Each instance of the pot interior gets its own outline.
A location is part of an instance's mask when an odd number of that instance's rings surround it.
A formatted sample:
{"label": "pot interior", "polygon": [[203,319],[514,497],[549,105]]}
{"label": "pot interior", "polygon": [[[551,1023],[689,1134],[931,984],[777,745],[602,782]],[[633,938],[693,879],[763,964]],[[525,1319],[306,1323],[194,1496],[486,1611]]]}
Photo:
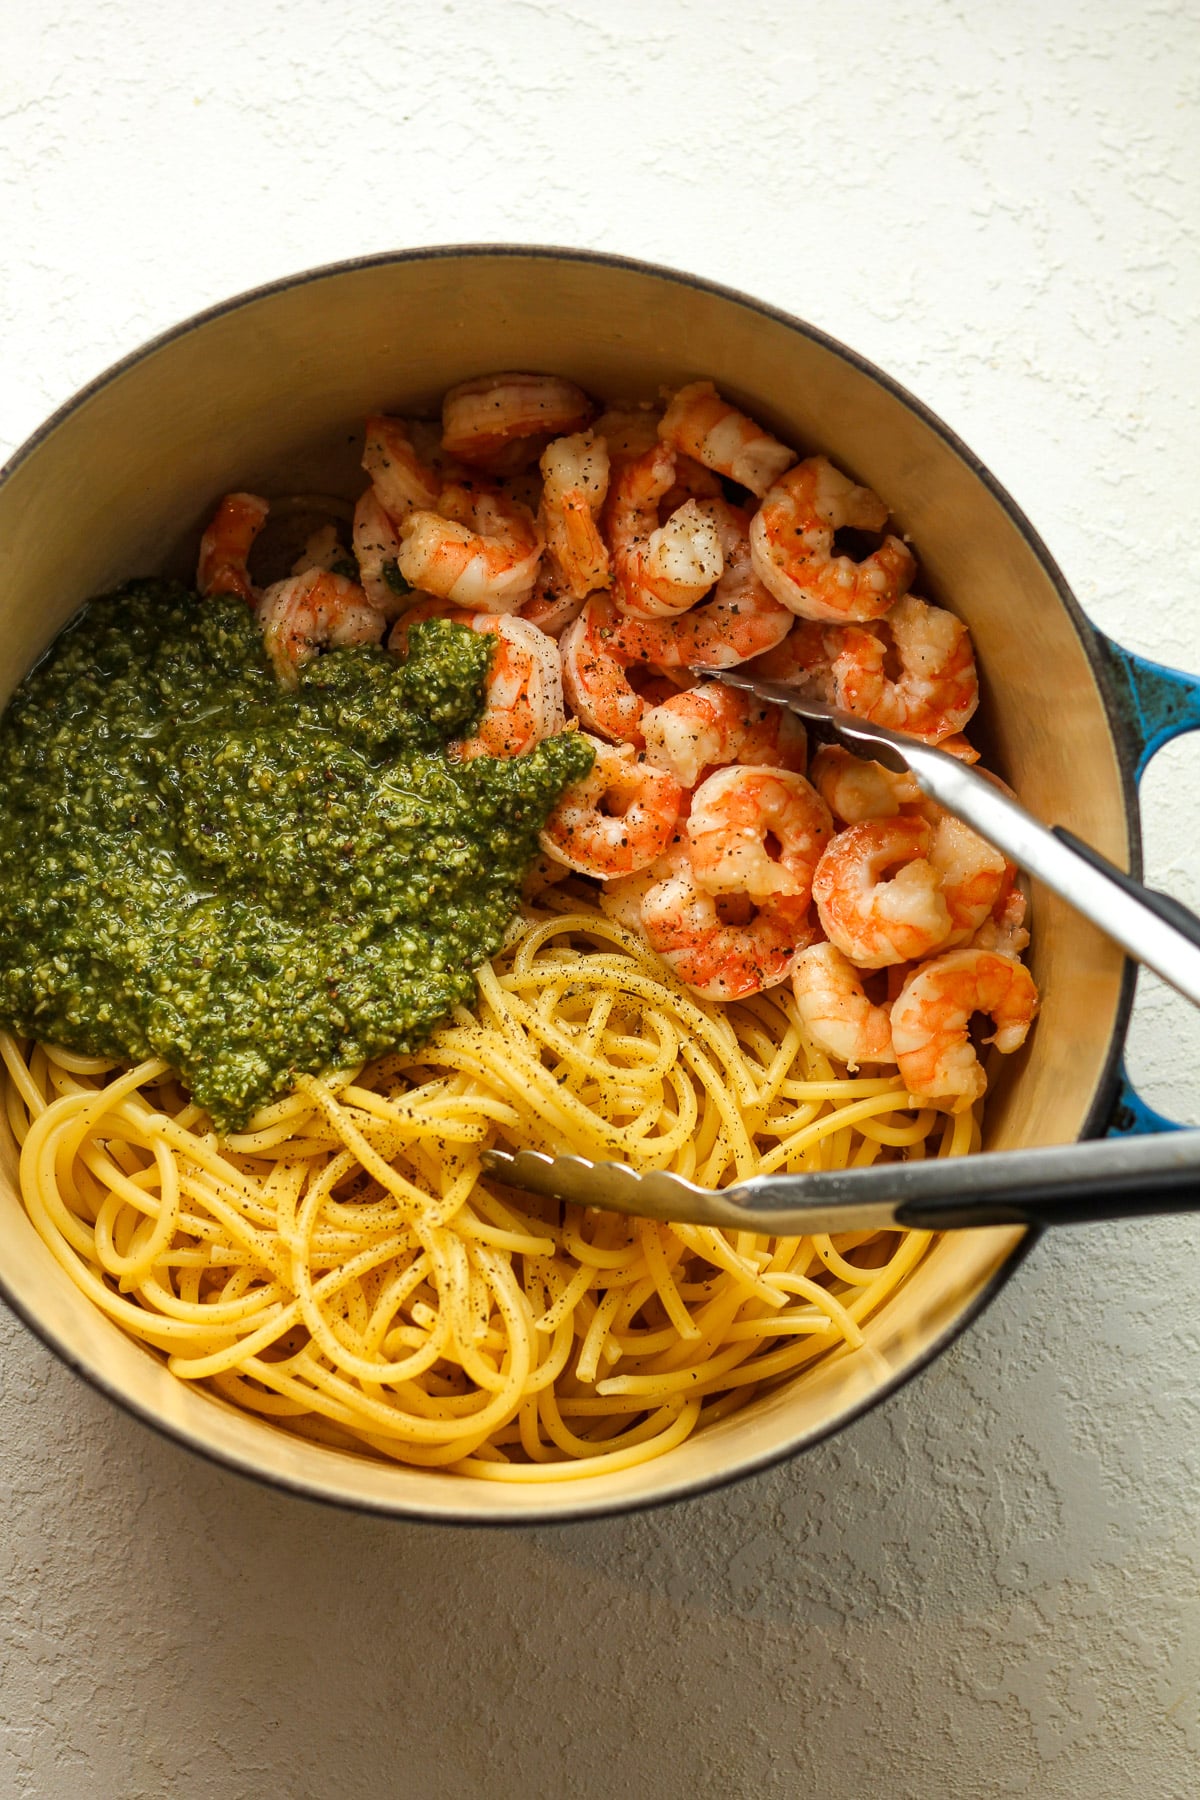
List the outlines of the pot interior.
{"label": "pot interior", "polygon": [[[327,270],[237,301],[177,331],[93,386],[19,455],[0,492],[0,696],[6,696],[82,601],[136,574],[182,571],[217,496],[229,488],[358,496],[361,418],[373,410],[434,413],[448,385],[493,369],[526,368],[565,374],[605,400],[652,399],[662,386],[704,376],[799,450],[820,450],[885,498],[920,559],[916,592],[953,608],[971,627],[984,679],[981,738],[988,757],[1038,816],[1064,824],[1125,868],[1132,842],[1117,746],[1082,633],[1033,543],[962,451],[873,372],[798,326],[737,297],[658,270],[566,253],[480,250],[399,257]],[[67,1361],[151,1422],[241,1469],[321,1497],[403,1514],[476,1522],[573,1517],[671,1498],[769,1461],[832,1430],[924,1360],[970,1314],[1013,1254],[1021,1234],[1009,1230],[948,1234],[866,1329],[867,1340],[652,1462],[626,1472],[539,1488],[493,1484],[390,1466],[293,1438],[186,1386],[85,1302],[28,1224],[14,1185],[16,1154],[9,1138],[0,1147],[0,1223],[5,1291],[20,1313]],[[1106,1080],[1111,1046],[1122,1025],[1122,957],[1095,929],[1042,890],[1034,893],[1032,965],[1044,1002],[1026,1050],[998,1070],[988,1108],[988,1146],[999,1148],[1070,1141],[1084,1130]]]}

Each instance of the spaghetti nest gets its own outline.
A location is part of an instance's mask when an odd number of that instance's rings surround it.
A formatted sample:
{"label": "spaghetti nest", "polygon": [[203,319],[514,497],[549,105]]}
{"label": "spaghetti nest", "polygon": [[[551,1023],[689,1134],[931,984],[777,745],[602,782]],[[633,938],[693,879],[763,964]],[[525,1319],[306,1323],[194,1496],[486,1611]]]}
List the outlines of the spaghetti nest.
{"label": "spaghetti nest", "polygon": [[172,1372],[309,1439],[495,1481],[560,1481],[661,1456],[700,1425],[744,1406],[757,1390],[862,1342],[861,1325],[920,1261],[931,1234],[894,1232],[779,1238],[641,1220],[519,1196],[481,1171],[486,1147],[562,1149],[678,1173],[714,1188],[757,1173],[868,1164],[885,1155],[963,1154],[979,1145],[976,1116],[918,1109],[896,1075],[848,1078],[812,1049],[782,988],[727,1007],[698,1000],[675,982],[642,941],[602,915],[574,882],[523,914],[498,961],[480,970],[478,1016],[461,1008],[416,1056],[390,1056],[361,1070],[301,1081],[295,1094],[258,1112],[246,1131],[219,1140],[161,1061],[129,1069],[0,1035],[25,1203],[37,1230],[79,1288],[125,1330],[165,1356]]}

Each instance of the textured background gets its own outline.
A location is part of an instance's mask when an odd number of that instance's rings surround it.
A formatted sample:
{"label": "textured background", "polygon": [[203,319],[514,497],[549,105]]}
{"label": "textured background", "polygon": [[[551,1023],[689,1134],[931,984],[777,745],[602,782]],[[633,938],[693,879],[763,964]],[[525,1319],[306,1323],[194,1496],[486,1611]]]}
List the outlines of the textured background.
{"label": "textured background", "polygon": [[[77,1383],[6,1315],[0,1328],[0,1800],[245,1800],[391,1794],[467,1797],[830,1795],[830,1800],[1192,1795],[1200,1745],[1200,1250],[1187,1223],[1166,1221],[1044,1241],[979,1326],[919,1381],[829,1446],[715,1498],[614,1524],[503,1535],[429,1530],[345,1516],[260,1490],[161,1442]],[[1031,515],[1093,619],[1135,649],[1200,668],[1196,582],[1197,11],[1169,0],[1011,0],[999,9],[935,0],[841,4],[711,0],[211,1],[18,5],[0,6],[0,448],[11,448],[84,379],[191,310],[292,268],[389,247],[477,239],[555,241],[640,254],[737,284],[840,335],[910,385],[968,439]],[[1154,879],[1200,904],[1200,741],[1160,756],[1146,787],[1148,861]],[[1182,1004],[1144,983],[1130,1060],[1148,1098],[1194,1120],[1200,1031]]]}

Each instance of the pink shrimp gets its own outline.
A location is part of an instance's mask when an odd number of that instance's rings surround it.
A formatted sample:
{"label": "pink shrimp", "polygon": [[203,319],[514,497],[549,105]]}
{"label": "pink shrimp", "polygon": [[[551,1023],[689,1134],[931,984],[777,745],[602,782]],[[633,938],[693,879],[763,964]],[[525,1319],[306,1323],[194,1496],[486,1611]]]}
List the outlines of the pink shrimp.
{"label": "pink shrimp", "polygon": [[[483,713],[474,736],[450,744],[450,754],[460,761],[483,755],[501,758],[520,756],[565,728],[560,659],[555,642],[530,622],[504,614],[451,612],[444,616],[480,634],[494,637],[495,648],[485,684]],[[407,615],[404,624],[414,622]]]}
{"label": "pink shrimp", "polygon": [[967,762],[978,761],[978,753],[960,733],[978,706],[978,679],[969,632],[957,617],[912,595],[904,595],[884,618],[873,623],[837,626],[806,620],[797,622],[777,646],[755,659],[751,673],[797,687],[798,691],[934,743]]}
{"label": "pink shrimp", "polygon": [[841,633],[838,628],[795,617],[788,612],[789,627],[776,644],[755,657],[749,673],[793,686],[801,693],[832,703],[835,699],[833,663],[840,647]]}
{"label": "pink shrimp", "polygon": [[331,520],[309,532],[305,538],[301,551],[292,562],[289,573],[296,575],[318,569],[336,573],[345,573],[348,563],[347,552],[342,542],[338,524]]}
{"label": "pink shrimp", "polygon": [[397,525],[413,511],[436,507],[443,482],[443,476],[419,455],[412,441],[412,427],[403,420],[377,413],[366,418],[362,466],[370,476],[374,493],[380,505]]}
{"label": "pink shrimp", "polygon": [[536,625],[548,635],[557,638],[579,617],[585,604],[585,598],[576,597],[564,583],[559,569],[543,564],[531,595],[520,607],[518,616]]}
{"label": "pink shrimp", "polygon": [[539,852],[527,869],[521,888],[522,900],[535,905],[555,888],[569,879],[571,871],[562,864],[550,858],[543,852]]}
{"label": "pink shrimp", "polygon": [[238,492],[225,495],[201,540],[196,584],[201,594],[208,597],[226,593],[236,595],[253,606],[258,592],[251,582],[247,565],[250,552],[268,516],[269,506],[266,500],[252,493]]}
{"label": "pink shrimp", "polygon": [[638,660],[667,668],[728,668],[761,655],[781,642],[793,625],[792,615],[769,595],[750,567],[747,513],[725,502],[713,500],[694,503],[710,517],[719,532],[725,567],[711,599],[674,619],[628,620],[620,628],[620,651],[629,663]]}
{"label": "pink shrimp", "polygon": [[671,855],[663,878],[649,885],[640,898],[639,912],[642,934],[679,979],[703,997],[726,1001],[738,1000],[783,982],[789,976],[797,951],[812,942],[815,934],[806,903],[776,896],[757,907],[745,896],[719,897],[708,893],[698,882],[687,854]]}
{"label": "pink shrimp", "polygon": [[1013,1053],[1024,1042],[1038,1007],[1037,989],[1030,973],[1016,958],[977,948],[955,949],[923,963],[908,979],[891,1009],[891,1029],[900,1075],[915,1096],[955,1113],[966,1110],[986,1091],[987,1079],[969,1037],[970,1020],[977,1012],[990,1016],[996,1029],[986,1041],[1003,1054]]}
{"label": "pink shrimp", "polygon": [[550,439],[578,431],[588,423],[594,409],[586,394],[572,382],[555,376],[520,372],[507,372],[473,378],[450,389],[443,399],[443,447],[448,453],[476,467],[498,473],[509,473],[534,460]]}
{"label": "pink shrimp", "polygon": [[658,429],[665,443],[697,460],[706,467],[763,496],[796,460],[796,454],[723,399],[710,381],[698,381],[681,388],[672,399]]}
{"label": "pink shrimp", "polygon": [[610,584],[609,555],[595,520],[606,498],[609,484],[609,461],[606,445],[586,432],[553,440],[542,454],[539,465],[544,479],[540,516],[549,552],[571,594],[579,599]]}
{"label": "pink shrimp", "polygon": [[928,852],[928,861],[936,872],[952,926],[942,943],[946,949],[975,936],[1011,887],[1016,870],[1006,857],[959,819],[934,804],[924,800],[921,810],[933,826],[933,837]]}
{"label": "pink shrimp", "polygon": [[652,619],[681,613],[705,595],[722,574],[724,561],[717,527],[698,501],[686,501],[660,526],[658,505],[675,481],[675,457],[664,445],[659,445],[621,468],[612,484],[605,515],[613,555],[614,597],[620,611],[638,619]]}
{"label": "pink shrimp", "polygon": [[750,526],[751,550],[755,571],[776,599],[804,618],[839,623],[880,617],[905,592],[915,573],[915,559],[901,540],[892,535],[861,562],[833,553],[835,530],[845,527],[881,532],[889,509],[871,490],[855,485],[822,456],[796,464],[766,495]]}
{"label": "pink shrimp", "polygon": [[580,617],[563,632],[560,643],[565,694],[573,712],[589,730],[614,741],[643,746],[642,720],[647,704],[627,678],[628,659],[618,647],[618,617],[609,597],[596,593],[586,603]]}
{"label": "pink shrimp", "polygon": [[343,646],[381,642],[386,622],[382,613],[370,605],[363,590],[353,582],[323,570],[315,569],[290,577],[267,588],[261,596],[256,609],[267,650],[281,684],[294,688],[298,683],[298,670],[325,646]]}
{"label": "pink shrimp", "polygon": [[824,745],[817,751],[812,764],[811,779],[835,818],[845,825],[899,816],[903,811],[919,806],[923,792],[911,771],[896,773],[876,762],[859,757],[840,745]]}
{"label": "pink shrimp", "polygon": [[862,974],[833,943],[825,941],[810,946],[798,955],[792,975],[794,996],[801,1022],[815,1046],[855,1071],[861,1063],[890,1064],[896,1063],[888,1007],[871,1002],[864,990]]}
{"label": "pink shrimp", "polygon": [[441,490],[437,511],[416,510],[402,521],[399,572],[411,586],[472,610],[512,613],[529,598],[535,584],[543,546],[541,531],[528,508],[493,491],[454,486]]}
{"label": "pink shrimp", "polygon": [[592,429],[597,437],[603,437],[608,449],[611,467],[615,470],[643,455],[658,442],[658,424],[661,414],[653,408],[618,408],[607,409],[594,423]]}
{"label": "pink shrimp", "polygon": [[673,836],[685,790],[668,773],[651,765],[629,745],[615,746],[589,737],[596,757],[591,772],[565,790],[548,818],[539,839],[545,854],[572,870],[607,881],[618,880],[650,866],[665,852]]}
{"label": "pink shrimp", "polygon": [[654,863],[628,876],[606,882],[596,898],[605,915],[644,939],[645,935],[641,911],[643,899],[650,891],[677,871],[686,858],[686,851],[680,849],[680,830],[678,825],[665,851]]}
{"label": "pink shrimp", "polygon": [[[954,614],[907,594],[878,625],[845,630],[832,666],[836,699],[846,710],[935,744],[962,731],[979,704],[978,678],[969,631]],[[889,663],[894,659],[899,665],[899,674],[889,674]]]}
{"label": "pink shrimp", "polygon": [[720,477],[689,456],[675,452],[675,481],[660,502],[660,518],[667,518],[688,500],[724,499],[724,490]]}
{"label": "pink shrimp", "polygon": [[989,914],[968,941],[969,947],[985,949],[1016,957],[1021,954],[1030,942],[1030,934],[1025,924],[1027,901],[1024,893],[1016,883],[1016,870],[1011,864],[1008,874]]}
{"label": "pink shrimp", "polygon": [[806,765],[807,736],[802,722],[791,712],[715,682],[706,682],[695,688],[675,694],[643,714],[642,725],[649,759],[669,771],[687,787],[694,787],[703,769],[734,763],[771,766],[803,773]]}
{"label": "pink shrimp", "polygon": [[379,500],[377,491],[372,487],[365,490],[356,505],[352,530],[353,552],[358,565],[360,582],[371,603],[390,620],[396,618],[411,600],[411,591],[398,570],[402,540],[390,515]]}
{"label": "pink shrimp", "polygon": [[811,895],[814,871],[833,830],[828,808],[802,775],[780,769],[734,766],[719,769],[700,784],[693,794],[686,826],[695,881],[707,892],[715,894],[743,893],[758,904],[778,896],[806,906]]}
{"label": "pink shrimp", "polygon": [[859,968],[875,968],[925,957],[945,942],[953,926],[938,874],[927,857],[933,832],[925,819],[895,818],[858,823],[836,834],[822,855],[813,879],[813,893],[821,923],[829,939]]}

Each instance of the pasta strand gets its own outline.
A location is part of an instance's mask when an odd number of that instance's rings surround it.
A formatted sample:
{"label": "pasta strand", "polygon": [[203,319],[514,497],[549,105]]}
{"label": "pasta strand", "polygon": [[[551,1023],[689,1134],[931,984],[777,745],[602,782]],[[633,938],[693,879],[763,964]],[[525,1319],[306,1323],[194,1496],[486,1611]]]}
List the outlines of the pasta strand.
{"label": "pasta strand", "polygon": [[641,941],[602,914],[573,881],[514,925],[502,956],[479,973],[479,1016],[459,1008],[419,1051],[299,1084],[222,1142],[160,1061],[129,1070],[0,1034],[6,1113],[21,1146],[21,1184],[30,1219],[73,1281],[125,1331],[145,1341],[176,1372],[283,1431],[476,1480],[524,1483],[575,1479],[664,1456],[692,1432],[820,1358],[854,1352],[864,1326],[926,1254],[931,1234],[891,1231],[782,1239],[624,1218],[511,1192],[482,1169],[487,1147],[577,1151],[720,1183],[767,1170],[849,1166],[897,1155],[963,1155],[979,1145],[978,1119],[917,1106],[894,1070],[847,1077],[808,1043],[787,989],[722,1008],[680,986]]}

